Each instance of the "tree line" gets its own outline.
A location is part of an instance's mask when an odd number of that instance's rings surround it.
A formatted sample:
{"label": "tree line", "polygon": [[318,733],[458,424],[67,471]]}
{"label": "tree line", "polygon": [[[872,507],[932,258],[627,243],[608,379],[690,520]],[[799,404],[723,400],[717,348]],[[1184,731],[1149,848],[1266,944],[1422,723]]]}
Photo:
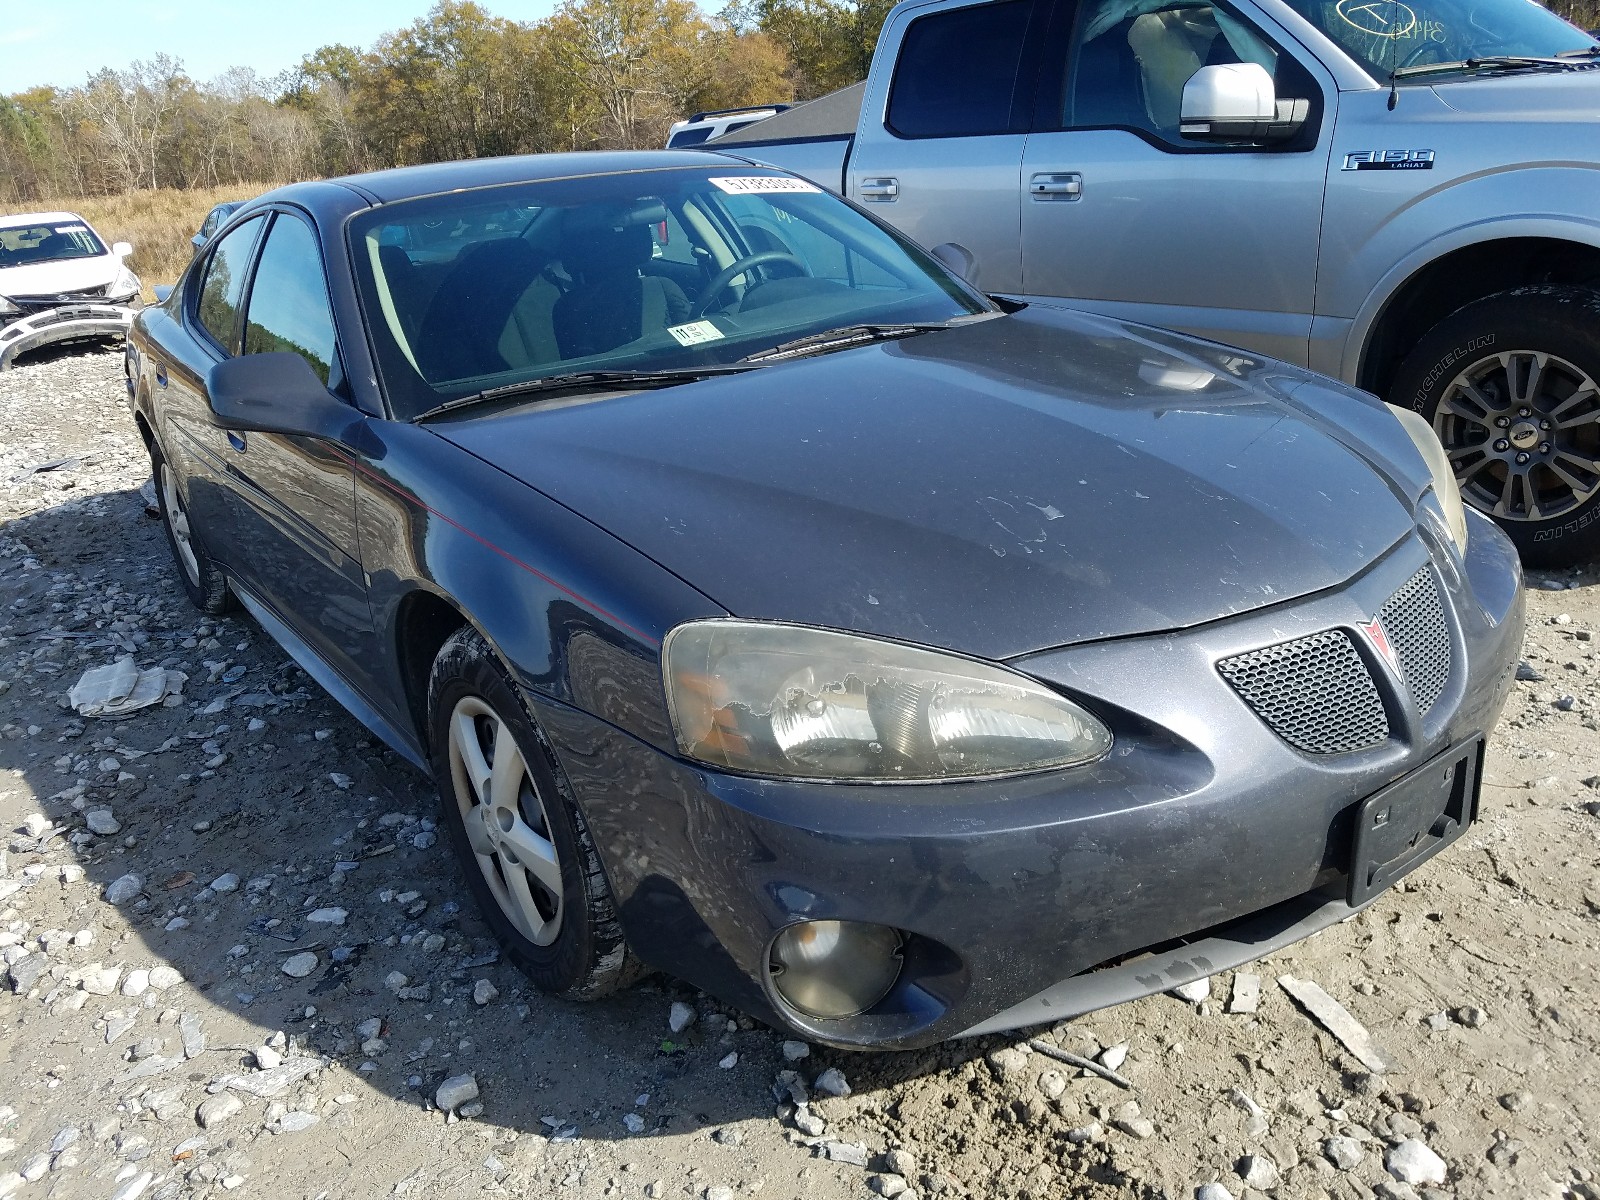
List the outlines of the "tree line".
{"label": "tree line", "polygon": [[328,44],[306,55],[295,69],[270,79],[242,67],[203,83],[190,78],[179,60],[166,55],[96,72],[77,88],[42,87],[0,98],[0,204],[17,205],[51,196],[96,196],[143,189],[213,187],[235,183],[319,177],[429,161],[558,150],[660,147],[671,122],[697,110],[812,98],[863,77],[891,0],[739,0],[712,17],[688,0],[569,0],[548,19],[523,24],[496,16],[471,0],[440,0],[425,17],[379,38],[370,49]]}

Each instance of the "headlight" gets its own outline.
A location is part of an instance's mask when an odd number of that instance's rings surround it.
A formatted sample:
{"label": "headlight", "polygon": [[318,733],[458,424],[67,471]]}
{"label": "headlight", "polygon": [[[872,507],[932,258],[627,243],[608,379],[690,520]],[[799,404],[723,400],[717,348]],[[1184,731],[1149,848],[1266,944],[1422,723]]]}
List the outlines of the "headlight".
{"label": "headlight", "polygon": [[1447,456],[1432,426],[1422,417],[1412,410],[1390,405],[1391,410],[1414,442],[1432,474],[1434,491],[1445,517],[1445,522],[1458,550],[1465,551],[1467,540],[1465,512],[1458,485]]}
{"label": "headlight", "polygon": [[114,303],[122,303],[132,299],[139,294],[141,287],[138,277],[124,265],[107,290],[107,299]]}
{"label": "headlight", "polygon": [[709,765],[766,776],[873,782],[920,781],[1005,775],[1078,765],[1102,757],[1113,744],[1109,730],[1083,708],[1021,674],[988,663],[857,635],[788,625],[727,619],[692,622],[670,632],[662,649],[666,690],[680,752]]}

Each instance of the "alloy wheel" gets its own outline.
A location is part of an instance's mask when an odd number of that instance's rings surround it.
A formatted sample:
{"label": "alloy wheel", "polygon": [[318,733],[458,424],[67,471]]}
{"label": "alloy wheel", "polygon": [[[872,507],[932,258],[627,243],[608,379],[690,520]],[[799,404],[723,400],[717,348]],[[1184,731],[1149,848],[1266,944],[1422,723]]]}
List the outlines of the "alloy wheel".
{"label": "alloy wheel", "polygon": [[473,855],[499,907],[525,938],[542,947],[554,942],[561,930],[564,896],[561,867],[544,805],[519,746],[506,722],[481,698],[469,695],[456,703],[449,720],[448,749],[453,792]]}
{"label": "alloy wheel", "polygon": [[1565,359],[1541,351],[1517,350],[1485,356],[1459,372],[1443,393],[1434,416],[1434,427],[1451,461],[1465,500],[1474,507],[1504,521],[1544,521],[1578,508],[1600,491],[1600,388],[1585,371]]}
{"label": "alloy wheel", "polygon": [[166,517],[179,560],[191,584],[200,586],[200,566],[192,543],[189,519],[177,486],[176,476],[164,459],[160,466],[160,484]]}

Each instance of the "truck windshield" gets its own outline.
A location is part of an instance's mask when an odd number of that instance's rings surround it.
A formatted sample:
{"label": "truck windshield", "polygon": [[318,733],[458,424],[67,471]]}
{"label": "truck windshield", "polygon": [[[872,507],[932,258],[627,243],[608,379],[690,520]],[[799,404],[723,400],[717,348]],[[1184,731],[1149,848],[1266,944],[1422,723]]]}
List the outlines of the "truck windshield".
{"label": "truck windshield", "polygon": [[1545,58],[1600,48],[1596,39],[1532,0],[1286,0],[1291,6],[1379,79],[1386,82],[1395,70],[1489,58]]}
{"label": "truck windshield", "polygon": [[349,227],[357,280],[387,396],[396,416],[407,420],[460,398],[570,374],[674,371],[732,364],[801,338],[846,326],[936,324],[995,310],[911,243],[805,180],[730,161],[725,168],[671,168],[476,189],[387,204],[357,218]]}

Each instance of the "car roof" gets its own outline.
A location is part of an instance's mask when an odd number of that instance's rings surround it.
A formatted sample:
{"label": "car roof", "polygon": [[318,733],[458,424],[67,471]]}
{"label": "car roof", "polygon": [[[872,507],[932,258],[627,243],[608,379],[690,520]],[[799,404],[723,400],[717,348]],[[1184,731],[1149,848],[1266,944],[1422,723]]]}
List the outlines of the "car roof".
{"label": "car roof", "polygon": [[[477,159],[413,166],[344,177],[331,181],[353,189],[380,204],[451,191],[516,183],[651,170],[727,166],[732,160],[729,156],[711,153],[657,150],[653,151],[593,151]],[[285,197],[293,188],[271,194]]]}
{"label": "car roof", "polygon": [[61,211],[0,215],[0,228],[20,227],[33,225],[71,222],[88,225],[84,218],[76,214]]}

